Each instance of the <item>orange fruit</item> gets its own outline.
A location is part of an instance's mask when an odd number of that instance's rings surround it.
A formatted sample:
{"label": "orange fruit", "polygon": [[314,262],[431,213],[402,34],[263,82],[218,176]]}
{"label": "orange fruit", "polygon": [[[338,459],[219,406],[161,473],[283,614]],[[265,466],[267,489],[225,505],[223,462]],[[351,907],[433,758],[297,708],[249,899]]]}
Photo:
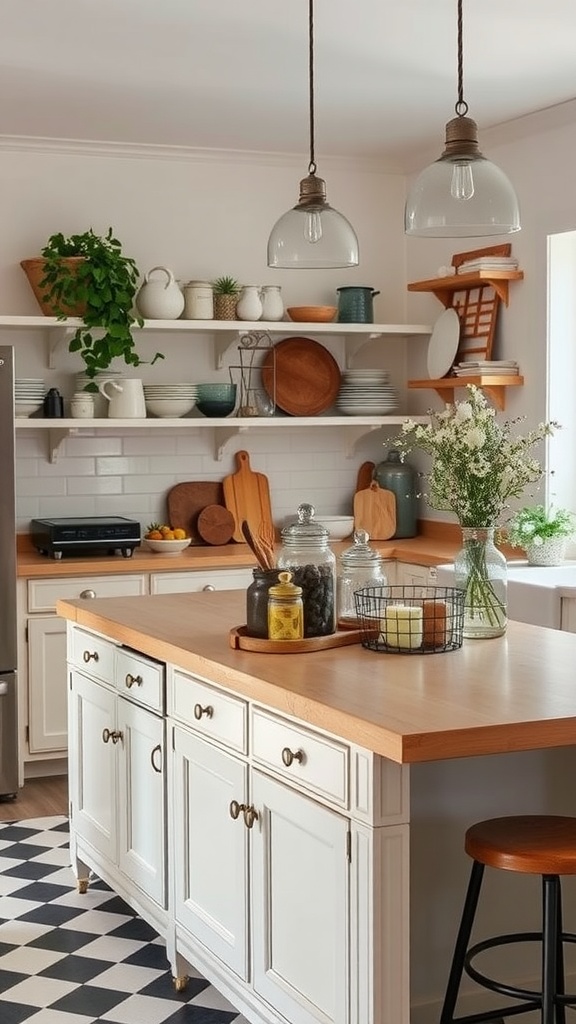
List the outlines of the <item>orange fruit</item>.
{"label": "orange fruit", "polygon": [[158,530],[153,530],[145,535],[147,539],[156,540],[160,540],[164,539],[162,533]]}
{"label": "orange fruit", "polygon": [[187,539],[186,538],[186,533],[184,529],[180,528],[176,528],[173,532],[174,532],[174,539],[181,540]]}

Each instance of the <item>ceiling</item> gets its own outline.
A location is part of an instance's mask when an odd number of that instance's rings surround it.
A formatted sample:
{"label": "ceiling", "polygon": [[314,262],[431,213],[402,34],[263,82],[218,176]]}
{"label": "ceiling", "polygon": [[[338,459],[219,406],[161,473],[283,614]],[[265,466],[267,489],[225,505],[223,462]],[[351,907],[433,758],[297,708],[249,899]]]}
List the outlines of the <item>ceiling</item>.
{"label": "ceiling", "polygon": [[[0,7],[0,135],[247,151],[308,154],[308,0],[2,0]],[[315,0],[316,156],[320,171],[323,155],[372,159],[391,169],[410,169],[418,153],[442,150],[444,123],[452,117],[457,96],[456,0]],[[576,3],[572,0],[464,0],[464,95],[481,130],[576,98]]]}

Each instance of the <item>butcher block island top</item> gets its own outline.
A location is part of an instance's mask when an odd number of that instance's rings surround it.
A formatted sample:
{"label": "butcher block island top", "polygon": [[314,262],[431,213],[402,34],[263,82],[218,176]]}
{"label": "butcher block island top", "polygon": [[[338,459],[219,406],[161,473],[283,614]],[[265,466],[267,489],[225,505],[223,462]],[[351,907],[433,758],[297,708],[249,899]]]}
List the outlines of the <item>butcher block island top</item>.
{"label": "butcher block island top", "polygon": [[510,622],[505,637],[488,640],[465,640],[460,650],[439,654],[381,654],[358,645],[300,654],[261,654],[230,648],[229,631],[245,622],[245,593],[240,591],[59,601],[56,609],[62,617],[154,658],[172,664],[352,742],[400,764],[573,745],[576,741],[575,634]]}

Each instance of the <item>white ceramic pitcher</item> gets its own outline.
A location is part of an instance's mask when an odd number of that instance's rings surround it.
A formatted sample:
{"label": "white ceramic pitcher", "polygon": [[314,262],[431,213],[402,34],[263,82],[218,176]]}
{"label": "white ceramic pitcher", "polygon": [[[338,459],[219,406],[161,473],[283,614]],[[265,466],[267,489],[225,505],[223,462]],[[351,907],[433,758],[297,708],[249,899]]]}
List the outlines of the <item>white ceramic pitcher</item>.
{"label": "white ceramic pitcher", "polygon": [[112,379],[104,381],[99,385],[99,391],[108,400],[108,417],[120,419],[127,418],[146,418],[146,408],[143,387],[141,379],[128,379],[122,378],[117,381]]}

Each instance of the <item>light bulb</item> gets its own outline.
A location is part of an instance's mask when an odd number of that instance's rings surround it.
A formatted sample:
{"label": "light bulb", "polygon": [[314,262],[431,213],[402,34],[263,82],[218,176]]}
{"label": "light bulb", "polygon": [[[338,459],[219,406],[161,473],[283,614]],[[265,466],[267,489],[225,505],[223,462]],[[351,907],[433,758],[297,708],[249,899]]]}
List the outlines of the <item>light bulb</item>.
{"label": "light bulb", "polygon": [[304,231],[304,236],[307,242],[311,244],[315,244],[321,240],[323,233],[322,229],[321,212],[316,210],[306,212]]}
{"label": "light bulb", "polygon": [[474,194],[474,184],[471,161],[466,160],[454,162],[451,184],[451,195],[454,199],[461,200],[468,200],[472,198]]}

